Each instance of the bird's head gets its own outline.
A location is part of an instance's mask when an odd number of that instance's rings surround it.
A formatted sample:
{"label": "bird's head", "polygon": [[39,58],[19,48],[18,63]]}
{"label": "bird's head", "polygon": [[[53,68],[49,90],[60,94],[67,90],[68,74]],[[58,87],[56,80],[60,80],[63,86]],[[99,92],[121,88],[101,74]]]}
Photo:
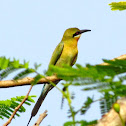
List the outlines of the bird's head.
{"label": "bird's head", "polygon": [[73,39],[79,40],[80,37],[82,33],[87,32],[92,30],[84,29],[85,30],[80,30],[77,28],[70,28],[68,29],[64,32],[64,34],[62,40],[74,38]]}

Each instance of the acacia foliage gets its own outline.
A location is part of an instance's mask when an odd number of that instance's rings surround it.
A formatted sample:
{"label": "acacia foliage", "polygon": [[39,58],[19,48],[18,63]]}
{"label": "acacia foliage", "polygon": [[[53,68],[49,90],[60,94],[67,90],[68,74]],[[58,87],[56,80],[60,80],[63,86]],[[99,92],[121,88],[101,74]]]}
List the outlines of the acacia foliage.
{"label": "acacia foliage", "polygon": [[111,8],[111,10],[115,11],[116,10],[123,11],[121,10],[126,10],[126,1],[122,1],[120,2],[113,2],[109,4]]}
{"label": "acacia foliage", "polygon": [[[80,113],[81,115],[85,115],[86,111],[90,108],[91,104],[97,101],[100,101],[100,107],[101,113],[102,115],[109,111],[112,107],[113,103],[116,102],[117,99],[121,97],[125,97],[126,87],[126,60],[117,60],[117,59],[113,61],[111,60],[103,60],[105,63],[105,65],[93,65],[87,64],[86,67],[81,66],[83,65],[77,64],[76,64],[75,68],[73,68],[69,66],[64,65],[62,68],[60,68],[56,66],[50,66],[49,71],[48,70],[47,74],[50,75],[55,73],[57,76],[65,81],[63,84],[64,88],[68,89],[66,90],[67,92],[70,90],[68,90],[70,86],[78,87],[82,87],[81,88],[83,92],[89,91],[96,90],[102,95],[96,100],[94,100],[92,96],[92,98],[88,97],[86,101],[84,101],[84,103],[79,110],[75,110],[77,109],[73,106],[72,105],[72,101],[70,102],[72,110],[69,111],[69,117],[75,116],[74,117],[74,118]],[[73,120],[74,121],[70,124],[70,122],[63,124],[66,126],[67,123],[68,125],[68,126],[73,126],[71,125],[81,123],[81,121],[77,121]],[[69,101],[68,97],[64,97],[68,100]],[[97,123],[94,121],[93,121],[93,122]],[[82,120],[85,121],[87,120]]]}

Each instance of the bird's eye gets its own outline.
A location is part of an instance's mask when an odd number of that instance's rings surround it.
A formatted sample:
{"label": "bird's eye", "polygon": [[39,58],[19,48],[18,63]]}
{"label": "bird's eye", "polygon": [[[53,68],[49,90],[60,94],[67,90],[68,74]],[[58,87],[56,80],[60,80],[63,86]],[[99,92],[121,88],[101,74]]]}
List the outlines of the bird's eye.
{"label": "bird's eye", "polygon": [[76,35],[80,34],[78,33],[80,32],[76,32]]}

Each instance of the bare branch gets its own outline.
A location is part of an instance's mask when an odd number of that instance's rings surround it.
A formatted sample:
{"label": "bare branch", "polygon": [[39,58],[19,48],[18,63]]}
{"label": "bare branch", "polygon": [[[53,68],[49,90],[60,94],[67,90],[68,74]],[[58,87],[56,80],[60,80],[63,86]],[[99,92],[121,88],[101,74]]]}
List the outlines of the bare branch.
{"label": "bare branch", "polygon": [[42,121],[47,115],[47,110],[45,110],[45,112],[41,114],[40,115],[38,119],[34,125],[32,126],[39,126]]}
{"label": "bare branch", "polygon": [[[31,83],[34,79],[35,78],[27,77],[22,79],[16,80],[8,80],[0,81],[0,88],[5,88],[18,86],[31,85]],[[45,78],[40,79],[38,83],[38,84],[42,84],[50,82],[48,81],[55,82],[60,80],[62,79],[58,79],[55,75],[51,76],[48,76]]]}
{"label": "bare branch", "polygon": [[[94,126],[123,126],[120,118],[118,114],[117,115],[117,111],[116,113],[115,111],[113,108],[107,113],[99,120],[97,125]],[[120,114],[124,122],[126,122],[126,97],[124,97],[118,100],[117,101],[117,102],[120,106]]]}
{"label": "bare branch", "polygon": [[27,94],[20,104],[16,107],[14,111],[8,120],[3,126],[6,126],[11,123],[11,121],[14,117],[16,113],[23,104],[27,99],[30,92],[33,86],[30,86],[30,88]]}
{"label": "bare branch", "polygon": [[[115,59],[122,60],[126,60],[126,54],[122,55],[111,60],[114,61]],[[110,65],[107,63],[100,63],[102,64],[98,64],[101,65]]]}

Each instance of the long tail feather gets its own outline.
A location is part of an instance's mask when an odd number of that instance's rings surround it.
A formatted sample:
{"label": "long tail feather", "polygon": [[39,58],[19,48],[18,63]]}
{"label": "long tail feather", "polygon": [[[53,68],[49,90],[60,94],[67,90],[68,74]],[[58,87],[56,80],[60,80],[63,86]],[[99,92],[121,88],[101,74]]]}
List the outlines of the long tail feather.
{"label": "long tail feather", "polygon": [[27,126],[28,126],[32,118],[32,116],[31,116],[28,122]]}
{"label": "long tail feather", "polygon": [[52,85],[46,84],[45,84],[42,90],[42,92],[35,105],[32,111],[31,116],[27,125],[28,126],[33,116],[34,117],[37,113],[38,111],[46,96],[50,90],[50,86]]}
{"label": "long tail feather", "polygon": [[[42,90],[41,94],[34,107],[32,111],[31,116],[27,125],[28,126],[33,116],[34,117],[37,113],[38,111],[46,96],[51,89],[55,87],[50,84],[45,84]],[[54,83],[56,84],[60,81],[56,82]]]}
{"label": "long tail feather", "polygon": [[36,103],[32,111],[31,115],[34,116],[36,115],[39,109],[45,98],[48,93],[48,91],[47,91],[43,93],[42,93]]}

